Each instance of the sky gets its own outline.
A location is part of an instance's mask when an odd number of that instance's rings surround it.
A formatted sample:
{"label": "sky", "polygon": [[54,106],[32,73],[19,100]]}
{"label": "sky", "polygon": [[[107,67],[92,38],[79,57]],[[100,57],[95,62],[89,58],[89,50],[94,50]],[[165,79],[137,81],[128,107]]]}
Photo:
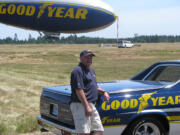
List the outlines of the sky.
{"label": "sky", "polygon": [[[135,35],[133,34],[144,35],[180,35],[180,0],[101,0],[110,5],[111,5],[119,17],[119,19],[118,24],[119,28],[118,32],[119,38],[133,37]],[[3,39],[7,37],[13,37],[16,32],[19,39],[28,39],[29,34],[30,34],[35,38],[39,37],[39,33],[35,31],[32,31],[18,28],[2,24],[0,24],[0,39]],[[114,24],[102,30],[80,34],[77,34],[77,36],[101,37],[108,38],[116,38],[117,36],[117,20]],[[70,34],[61,34],[61,36],[67,37]]]}

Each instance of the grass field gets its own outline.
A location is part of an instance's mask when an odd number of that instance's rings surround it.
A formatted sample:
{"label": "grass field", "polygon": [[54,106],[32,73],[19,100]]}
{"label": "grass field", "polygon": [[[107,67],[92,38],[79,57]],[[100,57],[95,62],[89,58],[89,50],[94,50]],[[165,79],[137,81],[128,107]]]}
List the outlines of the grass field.
{"label": "grass field", "polygon": [[180,43],[162,43],[158,44],[143,44],[139,47],[135,47],[130,49],[126,48],[106,47],[98,47],[98,45],[0,45],[0,135],[15,135],[23,133],[33,132],[40,129],[36,123],[36,117],[39,113],[39,105],[41,90],[42,87],[47,86],[53,86],[58,85],[69,84],[70,78],[70,73],[74,66],[76,66],[79,61],[79,52],[84,49],[88,48],[94,51],[97,55],[94,59],[93,68],[95,69],[98,81],[118,80],[127,79],[131,77],[150,65],[155,62],[163,60],[180,59]]}

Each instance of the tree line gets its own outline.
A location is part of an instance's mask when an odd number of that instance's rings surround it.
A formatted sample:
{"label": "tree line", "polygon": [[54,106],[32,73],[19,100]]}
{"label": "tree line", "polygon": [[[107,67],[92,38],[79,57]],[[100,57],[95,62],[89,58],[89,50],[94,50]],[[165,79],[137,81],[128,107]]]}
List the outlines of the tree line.
{"label": "tree line", "polygon": [[28,39],[22,40],[18,39],[17,33],[16,35],[15,33],[14,38],[8,37],[4,39],[0,39],[0,44],[50,44],[48,43],[55,44],[102,44],[100,43],[109,44],[114,44],[118,42],[119,41],[124,40],[128,40],[134,43],[154,43],[167,42],[172,43],[176,42],[180,42],[180,35],[172,36],[174,35],[148,35],[136,36],[129,38],[119,38],[118,40],[115,38],[107,38],[93,37],[89,37],[83,36],[79,37],[76,35],[71,35],[67,37],[62,37],[59,39],[53,40],[55,39],[48,39],[44,36],[40,36],[36,38],[33,38],[30,33]]}

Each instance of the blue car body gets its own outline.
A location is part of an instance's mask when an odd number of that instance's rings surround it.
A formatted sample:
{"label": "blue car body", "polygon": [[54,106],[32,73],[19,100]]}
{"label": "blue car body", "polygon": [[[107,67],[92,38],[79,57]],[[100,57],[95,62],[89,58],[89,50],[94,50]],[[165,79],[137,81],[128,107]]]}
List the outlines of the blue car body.
{"label": "blue car body", "polygon": [[[113,135],[120,134],[126,134],[129,128],[134,128],[132,125],[137,121],[141,119],[151,118],[157,120],[164,129],[164,133],[169,134],[171,131],[171,122],[178,123],[180,120],[180,62],[179,60],[174,60],[170,61],[165,61],[156,63],[128,80],[117,81],[99,82],[98,86],[108,91],[110,95],[110,100],[108,103],[101,95],[96,105],[99,112],[103,125],[105,128],[105,135],[107,135],[111,132],[113,127],[117,127],[116,128],[117,133],[113,133]],[[43,88],[41,99],[41,103],[40,107],[41,115],[38,116],[39,124],[45,128],[49,125],[59,130],[69,131],[67,132],[75,133],[72,115],[69,108],[71,89],[69,85],[64,86],[48,87]],[[53,106],[56,103],[58,107],[54,110]],[[107,129],[111,131],[106,131],[106,127],[112,127]],[[160,134],[164,135],[163,134],[160,130]],[[159,124],[156,125],[159,127]]]}

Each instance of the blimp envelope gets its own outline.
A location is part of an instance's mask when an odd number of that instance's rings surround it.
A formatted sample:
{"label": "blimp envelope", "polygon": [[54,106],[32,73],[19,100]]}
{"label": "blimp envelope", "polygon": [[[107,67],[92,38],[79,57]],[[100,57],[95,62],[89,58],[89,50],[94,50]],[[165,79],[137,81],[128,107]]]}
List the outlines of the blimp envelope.
{"label": "blimp envelope", "polygon": [[2,23],[19,27],[34,30],[47,32],[64,33],[72,33],[87,32],[102,29],[112,24],[116,20],[117,16],[111,7],[105,3],[99,0],[0,0],[0,23]]}

